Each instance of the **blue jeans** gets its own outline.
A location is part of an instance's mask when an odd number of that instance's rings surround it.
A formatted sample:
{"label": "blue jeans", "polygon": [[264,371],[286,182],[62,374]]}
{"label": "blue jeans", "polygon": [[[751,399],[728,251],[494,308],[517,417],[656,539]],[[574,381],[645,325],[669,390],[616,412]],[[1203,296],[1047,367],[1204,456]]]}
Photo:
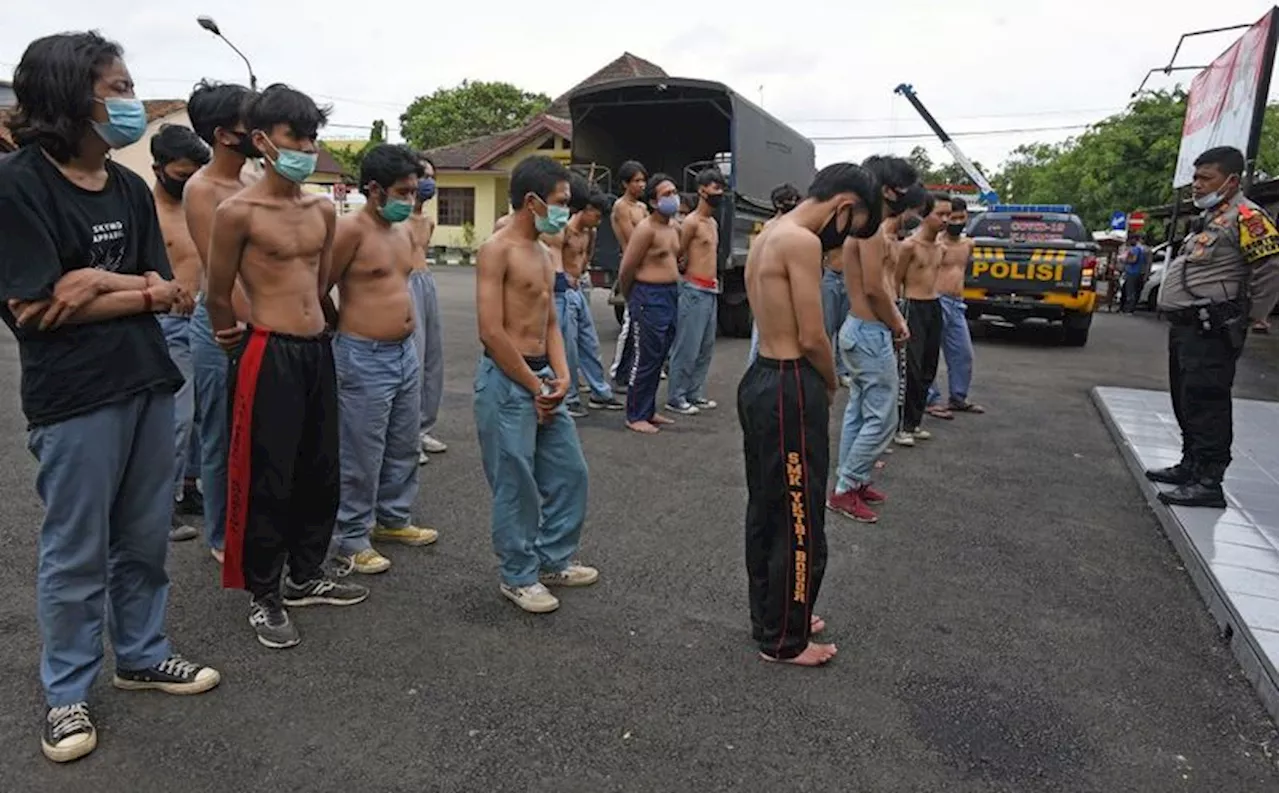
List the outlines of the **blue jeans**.
{"label": "blue jeans", "polygon": [[[493,495],[491,522],[492,540],[503,582],[511,586],[529,586],[537,581],[539,571],[560,572],[567,568],[578,548],[587,507],[588,471],[575,425],[562,404],[546,424],[538,424],[533,395],[512,380],[487,356],[480,356],[474,383],[474,409],[484,470]],[[536,372],[541,377],[554,377],[549,365]]]}
{"label": "blue jeans", "polygon": [[668,385],[668,404],[694,403],[705,398],[705,387],[716,339],[718,293],[682,280],[680,286],[675,336],[670,353],[671,363]]}
{"label": "blue jeans", "polygon": [[207,311],[203,301],[199,301],[191,319],[189,330],[194,373],[199,438],[201,446],[200,478],[204,499],[204,516],[206,540],[212,549],[224,548],[227,499],[227,466],[229,445],[228,357],[214,339]]}
{"label": "blue jeans", "polygon": [[119,669],[135,670],[151,667],[172,654],[163,629],[169,583],[165,565],[173,504],[174,446],[174,403],[172,394],[150,391],[57,423],[32,428],[27,445],[40,464],[36,487],[46,511],[40,534],[37,582],[37,615],[42,641],[41,678],[48,706],[58,707],[86,700],[103,662],[104,615]]}
{"label": "blue jeans", "polygon": [[657,390],[660,382],[663,365],[667,358],[675,335],[678,312],[678,285],[674,283],[655,284],[651,283],[635,283],[629,298],[631,333],[635,340],[635,354],[632,359],[626,406],[627,422],[649,421],[655,415]]}
{"label": "blue jeans", "polygon": [[838,342],[839,352],[845,359],[851,374],[851,384],[841,432],[836,492],[842,493],[870,483],[874,463],[890,442],[897,424],[896,411],[899,381],[899,373],[890,329],[881,322],[865,320],[849,315],[840,329]]}
{"label": "blue jeans", "polygon": [[[841,327],[849,312],[850,305],[843,273],[824,268],[821,287],[824,323],[827,335],[832,344],[834,351],[838,349],[837,338]],[[835,356],[835,368],[838,376],[847,376],[849,372],[844,360],[837,352]]]}
{"label": "blue jeans", "polygon": [[419,431],[423,433],[430,433],[437,423],[444,387],[444,369],[442,327],[436,287],[433,274],[427,269],[413,271],[410,275],[409,282],[415,316],[415,328],[413,336],[419,358],[419,366],[421,374]]}
{"label": "blue jeans", "polygon": [[[943,315],[942,351],[946,366],[950,404],[963,405],[967,400],[971,380],[974,354],[966,315],[966,307],[962,299],[947,295],[940,295],[939,299]],[[935,380],[928,393],[928,404],[934,404],[940,400],[941,394]]]}
{"label": "blue jeans", "polygon": [[577,387],[580,371],[586,378],[593,397],[601,401],[613,399],[613,391],[605,379],[599,349],[599,343],[584,292],[566,285],[565,289],[554,293],[556,311],[564,343],[569,374],[569,392],[565,399],[567,405],[573,406],[581,403]]}
{"label": "blue jeans", "polygon": [[340,500],[331,547],[333,553],[349,556],[371,547],[370,534],[375,524],[387,528],[403,528],[411,524],[411,511],[418,492],[419,424],[421,413],[421,378],[416,347],[412,335],[399,342],[376,341],[338,332],[332,341],[338,388],[339,422]]}
{"label": "blue jeans", "polygon": [[195,419],[195,393],[194,370],[189,331],[191,322],[190,317],[174,315],[160,315],[158,319],[168,347],[169,355],[184,378],[184,384],[174,396],[175,428],[175,474],[174,493],[177,500],[183,495],[183,479],[189,475],[189,465],[193,447],[193,427]]}

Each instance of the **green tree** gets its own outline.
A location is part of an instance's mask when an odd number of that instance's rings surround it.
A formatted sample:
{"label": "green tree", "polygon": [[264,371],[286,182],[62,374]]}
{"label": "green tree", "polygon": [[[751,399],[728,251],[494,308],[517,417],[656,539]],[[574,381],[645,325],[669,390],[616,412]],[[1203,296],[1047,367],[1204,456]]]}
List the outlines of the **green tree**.
{"label": "green tree", "polygon": [[400,117],[402,136],[413,146],[424,149],[446,145],[470,138],[491,134],[521,126],[548,106],[552,100],[546,95],[526,92],[506,82],[464,81],[456,87],[439,89],[429,95],[416,98]]}
{"label": "green tree", "polygon": [[[915,146],[906,158],[920,173],[921,181],[927,184],[941,184],[972,185],[973,181],[959,164],[954,162],[942,164],[935,164],[925,148],[921,146]],[[975,161],[974,164],[980,172],[986,173],[980,163]]]}
{"label": "green tree", "polygon": [[353,178],[358,176],[363,159],[371,148],[380,143],[386,142],[386,122],[382,120],[376,120],[372,122],[369,139],[364,145],[359,147],[338,145],[323,140],[319,143],[327,151],[342,168],[345,174]]}
{"label": "green tree", "polygon": [[1266,108],[1261,132],[1257,158],[1256,170],[1265,174],[1265,178],[1274,178],[1280,175],[1280,115],[1280,105],[1271,102]]}

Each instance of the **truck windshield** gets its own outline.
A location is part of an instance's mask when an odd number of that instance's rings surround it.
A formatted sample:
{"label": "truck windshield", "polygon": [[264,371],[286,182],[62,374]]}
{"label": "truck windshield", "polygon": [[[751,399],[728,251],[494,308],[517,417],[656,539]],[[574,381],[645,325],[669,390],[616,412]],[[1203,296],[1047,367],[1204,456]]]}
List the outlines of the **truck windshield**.
{"label": "truck windshield", "polygon": [[1079,242],[1090,242],[1091,238],[1079,218],[1073,215],[1053,214],[1013,214],[988,212],[977,217],[969,231],[969,236],[1005,239],[1015,243],[1064,241]]}

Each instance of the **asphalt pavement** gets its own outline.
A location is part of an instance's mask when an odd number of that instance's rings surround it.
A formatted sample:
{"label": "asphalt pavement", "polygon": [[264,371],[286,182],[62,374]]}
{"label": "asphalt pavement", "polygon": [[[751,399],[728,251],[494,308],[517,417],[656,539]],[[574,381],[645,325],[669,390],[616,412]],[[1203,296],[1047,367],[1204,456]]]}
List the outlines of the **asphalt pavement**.
{"label": "asphalt pavement", "polygon": [[[818,606],[842,652],[825,670],[783,668],[758,662],[749,639],[742,540],[745,493],[734,393],[747,354],[747,340],[719,339],[708,391],[722,406],[651,438],[627,432],[618,413],[595,413],[578,423],[590,468],[590,511],[580,558],[603,572],[597,587],[565,593],[557,614],[528,616],[500,597],[489,539],[489,505],[472,420],[471,387],[477,352],[472,270],[444,267],[437,273],[446,335],[446,393],[437,436],[451,445],[423,470],[418,522],[441,529],[437,547],[387,549],[394,568],[370,580],[372,598],[356,608],[297,610],[303,645],[289,651],[266,651],[250,636],[244,594],[219,590],[217,566],[197,542],[172,547],[169,632],[181,651],[222,671],[221,688],[193,699],[115,691],[103,680],[94,694],[100,748],[82,761],[60,768],[42,758],[33,580],[41,512],[18,404],[18,347],[6,333],[0,343],[0,482],[6,501],[0,532],[0,792],[92,790],[96,793],[507,791],[955,791],[1066,792],[1273,791],[1277,788],[1276,734],[1132,480],[1087,394],[1093,385],[1165,388],[1164,328],[1150,316],[1099,315],[1085,349],[1057,348],[1047,334],[1002,332],[978,340],[974,396],[990,413],[929,423],[935,439],[892,454],[880,482],[890,499],[875,526],[829,517],[830,563]],[[1252,339],[1236,384],[1238,397],[1277,399],[1275,337]],[[601,291],[591,301],[608,356],[618,331]]]}

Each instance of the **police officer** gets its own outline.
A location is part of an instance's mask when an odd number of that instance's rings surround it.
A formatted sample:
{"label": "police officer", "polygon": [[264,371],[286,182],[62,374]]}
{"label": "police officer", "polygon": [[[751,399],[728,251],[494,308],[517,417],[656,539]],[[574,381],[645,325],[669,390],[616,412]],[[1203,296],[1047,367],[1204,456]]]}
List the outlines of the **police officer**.
{"label": "police officer", "polygon": [[1250,321],[1262,320],[1277,298],[1277,228],[1271,219],[1241,192],[1240,185],[1246,162],[1239,149],[1215,146],[1196,158],[1192,192],[1195,206],[1203,211],[1199,220],[1201,230],[1188,237],[1162,279],[1157,305],[1169,321],[1169,372],[1172,403],[1183,437],[1182,460],[1172,467],[1146,471],[1148,480],[1177,485],[1176,489],[1158,494],[1165,504],[1226,508],[1221,482],[1229,464],[1232,439],[1231,391],[1238,357],[1242,351]]}

